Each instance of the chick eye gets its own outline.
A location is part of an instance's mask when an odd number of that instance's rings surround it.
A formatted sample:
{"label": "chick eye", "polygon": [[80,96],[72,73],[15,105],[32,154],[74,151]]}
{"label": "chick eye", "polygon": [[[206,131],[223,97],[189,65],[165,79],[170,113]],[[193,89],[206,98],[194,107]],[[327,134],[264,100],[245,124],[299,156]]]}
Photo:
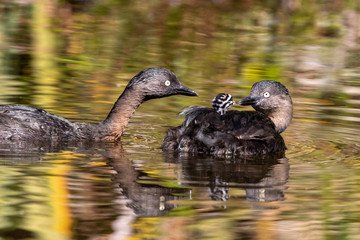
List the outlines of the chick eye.
{"label": "chick eye", "polygon": [[166,80],[165,82],[165,86],[170,86],[170,84],[171,84],[169,80]]}
{"label": "chick eye", "polygon": [[266,98],[270,97],[270,93],[268,92],[266,92],[262,95]]}

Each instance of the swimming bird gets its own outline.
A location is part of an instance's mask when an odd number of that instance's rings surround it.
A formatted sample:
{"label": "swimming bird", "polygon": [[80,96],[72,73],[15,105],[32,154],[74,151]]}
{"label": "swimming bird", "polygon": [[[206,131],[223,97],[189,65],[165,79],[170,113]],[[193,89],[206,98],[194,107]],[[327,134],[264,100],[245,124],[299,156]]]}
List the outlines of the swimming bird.
{"label": "swimming bird", "polygon": [[285,143],[280,133],[284,131],[291,122],[293,111],[292,99],[286,87],[277,81],[264,80],[254,84],[251,89],[250,95],[239,102],[242,105],[250,105],[257,111],[238,111],[230,110],[222,115],[210,108],[200,107],[190,107],[184,110],[185,119],[181,126],[169,129],[162,145],[163,151],[174,151],[196,153],[203,153],[217,155],[231,155],[235,156],[242,155],[259,155],[284,152],[286,148]]}
{"label": "swimming bird", "polygon": [[61,117],[36,108],[18,105],[0,105],[0,142],[11,141],[64,141],[68,142],[87,141],[94,141],[115,142],[119,140],[131,117],[140,104],[151,99],[160,98],[178,94],[192,96],[197,96],[196,92],[182,85],[174,73],[166,69],[160,68],[150,68],[142,71],[132,78],[121,95],[117,100],[105,120],[97,124],[73,122]]}

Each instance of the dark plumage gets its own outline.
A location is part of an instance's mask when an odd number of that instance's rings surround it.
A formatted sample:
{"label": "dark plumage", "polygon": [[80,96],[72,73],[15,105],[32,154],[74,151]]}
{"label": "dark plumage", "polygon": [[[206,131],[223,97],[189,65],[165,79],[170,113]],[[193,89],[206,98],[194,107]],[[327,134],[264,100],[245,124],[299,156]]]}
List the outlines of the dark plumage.
{"label": "dark plumage", "polygon": [[140,72],[131,79],[124,91],[115,103],[112,109],[105,120],[97,124],[92,124],[73,122],[39,109],[24,106],[14,105],[0,105],[0,142],[13,141],[71,141],[75,142],[80,141],[99,141],[114,142],[119,140],[130,118],[141,103],[151,99],[164,97],[179,94],[193,96],[197,96],[196,92],[183,86],[172,72],[166,69],[158,68],[150,68]]}
{"label": "dark plumage", "polygon": [[251,105],[257,111],[228,111],[222,116],[213,109],[202,107],[193,106],[184,110],[185,119],[182,125],[178,127],[169,129],[163,143],[162,148],[165,151],[175,151],[212,154],[219,155],[260,155],[274,153],[284,152],[286,148],[284,141],[280,133],[286,129],[292,118],[292,101],[288,90],[279,82],[266,80],[253,84],[251,91],[250,96],[239,102],[243,105]]}

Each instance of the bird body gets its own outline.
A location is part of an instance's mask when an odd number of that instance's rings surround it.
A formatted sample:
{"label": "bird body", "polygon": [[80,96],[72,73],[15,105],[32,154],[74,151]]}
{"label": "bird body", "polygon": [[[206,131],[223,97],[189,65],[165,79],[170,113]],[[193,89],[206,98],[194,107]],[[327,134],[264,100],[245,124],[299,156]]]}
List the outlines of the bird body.
{"label": "bird body", "polygon": [[119,140],[130,118],[141,103],[151,99],[164,97],[179,94],[193,96],[197,96],[196,92],[183,86],[172,72],[166,69],[158,68],[150,68],[142,71],[132,78],[122,94],[115,103],[112,109],[105,120],[97,124],[72,122],[66,119],[39,109],[18,105],[0,105],[0,142],[9,141],[64,141],[68,142],[87,141],[96,141],[115,142]]}
{"label": "bird body", "polygon": [[184,111],[185,119],[182,125],[178,127],[169,129],[163,143],[162,148],[165,151],[175,151],[195,153],[204,153],[218,155],[259,155],[282,152],[286,149],[285,143],[280,133],[285,130],[292,118],[292,101],[287,89],[281,83],[274,81],[261,81],[253,85],[250,96],[241,101],[241,105],[252,105],[256,111],[227,111],[222,115],[212,109],[203,107],[191,107]]}

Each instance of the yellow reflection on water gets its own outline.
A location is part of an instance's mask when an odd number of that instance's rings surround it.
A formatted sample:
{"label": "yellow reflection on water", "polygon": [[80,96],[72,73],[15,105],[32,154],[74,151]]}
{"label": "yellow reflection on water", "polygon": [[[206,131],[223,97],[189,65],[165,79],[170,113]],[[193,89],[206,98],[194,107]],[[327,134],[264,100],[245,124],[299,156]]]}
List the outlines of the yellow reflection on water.
{"label": "yellow reflection on water", "polygon": [[66,177],[67,173],[71,170],[71,166],[63,164],[54,164],[53,168],[50,172],[51,176],[47,177],[49,178],[51,192],[50,197],[50,203],[52,207],[53,211],[53,227],[54,231],[64,234],[66,236],[70,237],[72,234],[71,228],[72,222],[69,206],[69,193],[67,189],[67,182]]}
{"label": "yellow reflection on water", "polygon": [[51,25],[54,18],[54,13],[56,9],[56,4],[54,1],[36,0],[34,5],[34,9],[32,22],[33,32],[33,45],[34,49],[32,53],[34,58],[32,64],[34,69],[35,81],[37,85],[36,103],[40,105],[47,105],[53,106],[55,102],[54,96],[56,96],[56,90],[55,86],[59,73],[58,67],[56,63],[56,46],[57,42]]}

